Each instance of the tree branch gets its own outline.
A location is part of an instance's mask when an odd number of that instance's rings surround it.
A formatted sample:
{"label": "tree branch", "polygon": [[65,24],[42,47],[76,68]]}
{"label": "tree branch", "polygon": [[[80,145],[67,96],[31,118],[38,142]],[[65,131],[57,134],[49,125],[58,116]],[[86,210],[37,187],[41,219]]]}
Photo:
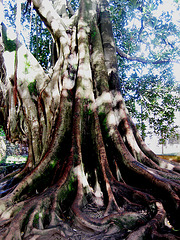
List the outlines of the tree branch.
{"label": "tree branch", "polygon": [[40,16],[43,21],[52,34],[55,39],[57,39],[63,36],[65,37],[67,27],[63,20],[58,14],[53,7],[49,0],[33,0],[34,9],[35,9]]}
{"label": "tree branch", "polygon": [[138,57],[134,57],[129,55],[122,51],[117,47],[116,46],[116,51],[120,57],[124,58],[131,61],[135,61],[147,64],[164,64],[172,62],[170,59],[164,60],[160,60],[154,61],[148,60]]}
{"label": "tree branch", "polygon": [[67,0],[66,1],[66,5],[69,12],[72,16],[76,13],[75,12],[72,7],[70,3],[72,2]]}

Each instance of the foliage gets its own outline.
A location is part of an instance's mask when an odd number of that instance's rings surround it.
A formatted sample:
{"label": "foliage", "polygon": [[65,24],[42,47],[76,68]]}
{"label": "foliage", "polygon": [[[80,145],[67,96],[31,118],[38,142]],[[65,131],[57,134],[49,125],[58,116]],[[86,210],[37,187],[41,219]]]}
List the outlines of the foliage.
{"label": "foliage", "polygon": [[[179,59],[180,54],[179,47],[179,29],[174,20],[172,12],[167,9],[161,12],[160,9],[164,1],[121,1],[121,4],[116,1],[112,1],[112,6],[110,7],[116,43],[119,48],[127,54],[132,56],[141,58],[142,60],[147,59],[149,64],[143,62],[132,62],[119,57],[120,79],[121,77],[122,92],[130,113],[134,117],[141,132],[142,137],[145,138],[153,129],[154,133],[158,135],[160,143],[165,143],[166,139],[173,137],[176,138],[178,134],[178,126],[175,125],[175,113],[180,110],[179,102],[180,98],[178,88],[178,84],[175,79],[172,72],[173,64],[170,60]],[[174,4],[174,9],[178,11],[178,3],[171,3]],[[152,63],[159,60],[159,64],[154,64]],[[118,7],[114,8],[115,3]],[[163,61],[167,61],[169,63],[164,63]]]}
{"label": "foliage", "polygon": [[[31,10],[31,6],[27,8],[27,6],[26,2],[25,2],[21,4],[21,11],[22,9],[21,18],[21,28],[20,41],[24,43],[25,44],[27,48],[29,48],[32,53],[36,58],[44,69],[48,69],[50,65],[51,57],[50,55],[53,41],[51,35],[40,19],[40,17],[36,14],[34,10]],[[16,28],[15,24],[16,6],[16,1],[14,1],[6,0],[5,2],[4,0],[5,14],[5,18],[6,16],[8,26],[14,27],[13,28],[15,33],[15,28]]]}
{"label": "foliage", "polygon": [[40,16],[35,16],[31,19],[33,19],[31,31],[30,36],[30,49],[33,54],[42,66],[44,69],[48,69],[48,67],[50,67],[51,56],[50,55],[53,41],[51,36],[49,32],[42,23],[42,22],[39,17]]}
{"label": "foliage", "polygon": [[16,50],[16,41],[9,38],[8,33],[7,35],[7,30],[4,24],[2,22],[2,29],[3,37],[3,41],[5,48],[5,50],[11,52]]}
{"label": "foliage", "polygon": [[29,83],[28,87],[29,91],[29,92],[32,96],[34,94],[36,97],[38,92],[37,91],[36,84],[36,80],[34,80],[34,81]]}
{"label": "foliage", "polygon": [[[177,133],[176,129],[179,127],[174,124],[177,110],[180,110],[180,98],[179,94],[177,90],[177,85],[172,77],[171,69],[169,68],[168,74],[166,65],[165,68],[158,67],[163,70],[156,74],[152,74],[154,69],[150,68],[146,74],[143,75],[136,70],[132,71],[130,77],[131,81],[124,79],[123,86],[123,91],[125,100],[129,110],[133,116],[136,119],[142,134],[142,136],[146,137],[146,134],[153,128],[154,133],[160,136],[160,141],[175,137]],[[151,128],[147,131],[147,124]]]}
{"label": "foliage", "polygon": [[0,136],[5,136],[5,133],[3,129],[3,126],[0,125]]}

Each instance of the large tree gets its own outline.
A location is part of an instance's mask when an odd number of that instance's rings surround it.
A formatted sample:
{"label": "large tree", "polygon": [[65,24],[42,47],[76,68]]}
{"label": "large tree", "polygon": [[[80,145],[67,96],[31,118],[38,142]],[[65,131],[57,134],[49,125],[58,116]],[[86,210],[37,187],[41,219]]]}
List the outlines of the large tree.
{"label": "large tree", "polygon": [[130,117],[122,97],[117,64],[116,53],[107,0],[80,0],[78,11],[74,12],[70,4],[64,0],[32,0],[33,6],[52,35],[56,46],[56,52],[51,73],[47,75],[32,54],[16,39],[12,41],[7,38],[5,25],[1,23],[0,54],[0,123],[5,129],[7,138],[12,141],[28,141],[29,153],[27,161],[24,168],[8,175],[1,180],[0,191],[0,239],[77,239],[81,238],[96,239],[157,239],[179,239],[178,235],[180,208],[180,169],[178,164],[169,163],[156,156],[143,142]]}

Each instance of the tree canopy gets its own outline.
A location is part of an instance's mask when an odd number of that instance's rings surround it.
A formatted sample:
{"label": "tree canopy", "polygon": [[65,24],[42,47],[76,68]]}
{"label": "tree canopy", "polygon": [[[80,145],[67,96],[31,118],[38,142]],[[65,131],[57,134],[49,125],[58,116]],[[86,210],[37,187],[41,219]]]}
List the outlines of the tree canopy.
{"label": "tree canopy", "polygon": [[160,135],[160,142],[164,141],[172,136],[175,138],[177,131],[177,127],[174,123],[175,112],[179,110],[179,85],[173,75],[173,64],[179,62],[179,27],[177,13],[179,10],[179,3],[174,1],[169,2],[170,8],[162,8],[167,3],[163,1],[126,1],[124,4],[115,2],[119,6],[116,8],[111,7],[113,17],[112,20],[114,24],[114,33],[118,48],[117,52],[119,56],[119,64],[121,68],[120,75],[122,82],[122,91],[129,111],[136,117],[143,139],[147,133],[147,128],[146,119],[155,133]]}

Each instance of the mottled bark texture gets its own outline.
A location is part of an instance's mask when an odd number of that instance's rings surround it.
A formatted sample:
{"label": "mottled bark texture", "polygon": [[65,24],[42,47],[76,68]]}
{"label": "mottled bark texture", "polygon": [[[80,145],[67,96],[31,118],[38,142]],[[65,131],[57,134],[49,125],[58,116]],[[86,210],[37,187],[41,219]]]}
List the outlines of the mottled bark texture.
{"label": "mottled bark texture", "polygon": [[[15,51],[5,51],[5,44],[0,37],[0,121],[6,132],[7,137],[12,141],[19,140],[23,141],[28,140],[29,148],[29,156],[24,168],[1,179],[0,192],[0,239],[113,239],[179,239],[178,235],[180,227],[180,170],[179,165],[167,162],[157,157],[144,143],[138,133],[129,115],[122,97],[116,58],[116,51],[108,9],[108,0],[81,0],[78,12],[74,12],[66,1],[33,0],[34,8],[40,16],[53,36],[57,49],[57,60],[50,75],[46,75],[44,71],[36,60],[24,46],[19,44]],[[17,102],[15,105],[13,95],[15,66],[14,61],[17,56]]]}

